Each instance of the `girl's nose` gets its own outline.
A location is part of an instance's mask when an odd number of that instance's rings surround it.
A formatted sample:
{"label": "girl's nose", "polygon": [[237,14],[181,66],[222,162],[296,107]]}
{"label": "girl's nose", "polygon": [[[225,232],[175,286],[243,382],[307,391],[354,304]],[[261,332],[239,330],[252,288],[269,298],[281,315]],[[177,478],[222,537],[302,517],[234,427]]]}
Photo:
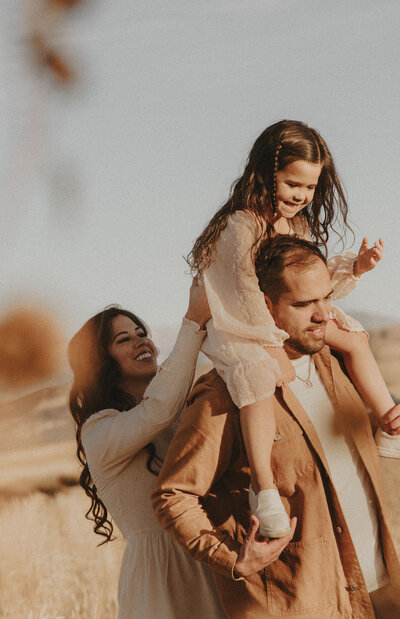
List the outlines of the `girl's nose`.
{"label": "girl's nose", "polygon": [[303,202],[304,200],[304,196],[301,191],[297,191],[294,193],[293,200],[296,202]]}

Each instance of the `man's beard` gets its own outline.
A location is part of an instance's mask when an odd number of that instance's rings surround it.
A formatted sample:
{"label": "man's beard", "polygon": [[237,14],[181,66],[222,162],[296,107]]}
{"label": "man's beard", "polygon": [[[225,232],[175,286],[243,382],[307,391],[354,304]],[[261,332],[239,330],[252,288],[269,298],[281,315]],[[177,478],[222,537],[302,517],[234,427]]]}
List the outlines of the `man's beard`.
{"label": "man's beard", "polygon": [[310,355],[314,354],[318,352],[322,349],[326,342],[322,339],[315,341],[309,341],[305,338],[294,337],[290,337],[285,341],[285,345],[289,347],[294,351],[302,355]]}

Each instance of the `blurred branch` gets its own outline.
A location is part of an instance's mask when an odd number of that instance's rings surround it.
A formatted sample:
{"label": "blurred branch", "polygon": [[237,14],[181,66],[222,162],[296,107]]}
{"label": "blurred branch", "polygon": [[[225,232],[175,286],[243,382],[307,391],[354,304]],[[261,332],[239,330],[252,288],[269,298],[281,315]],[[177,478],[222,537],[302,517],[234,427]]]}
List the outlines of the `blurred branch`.
{"label": "blurred branch", "polygon": [[28,39],[35,58],[39,66],[50,72],[53,77],[60,83],[67,84],[73,80],[74,74],[70,61],[64,55],[64,53],[58,50],[52,40],[55,31],[69,10],[79,4],[84,0],[41,0],[37,8],[29,30]]}

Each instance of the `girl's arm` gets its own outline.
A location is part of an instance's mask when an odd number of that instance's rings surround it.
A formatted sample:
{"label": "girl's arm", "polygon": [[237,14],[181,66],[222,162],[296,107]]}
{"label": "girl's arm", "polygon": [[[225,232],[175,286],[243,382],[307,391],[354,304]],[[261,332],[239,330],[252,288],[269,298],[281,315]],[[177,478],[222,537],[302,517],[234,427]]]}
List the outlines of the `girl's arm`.
{"label": "girl's arm", "polygon": [[345,296],[355,288],[357,282],[364,273],[375,268],[376,264],[381,260],[383,253],[383,243],[382,239],[377,240],[372,247],[368,249],[368,239],[364,237],[358,253],[348,252],[328,259],[327,267],[330,274],[334,293],[332,298],[337,299]]}

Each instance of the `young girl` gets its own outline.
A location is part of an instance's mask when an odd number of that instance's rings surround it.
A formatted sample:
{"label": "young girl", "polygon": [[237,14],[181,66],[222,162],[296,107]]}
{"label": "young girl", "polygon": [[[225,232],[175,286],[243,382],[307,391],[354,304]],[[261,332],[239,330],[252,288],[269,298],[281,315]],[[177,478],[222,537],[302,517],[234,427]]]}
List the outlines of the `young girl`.
{"label": "young girl", "polygon": [[[239,409],[243,437],[251,470],[250,507],[260,521],[260,533],[267,537],[280,537],[289,533],[289,520],[274,483],[270,465],[271,451],[275,434],[275,420],[273,402],[275,387],[290,382],[296,375],[283,348],[287,333],[277,328],[268,310],[255,273],[255,253],[260,242],[275,234],[295,234],[326,247],[330,231],[338,220],[342,228],[347,228],[347,203],[328,147],[317,131],[300,122],[284,120],[269,127],[259,136],[251,150],[243,175],[234,183],[229,199],[214,216],[196,241],[188,259],[192,269],[202,275],[212,316],[207,326],[207,336],[202,349],[213,362],[217,371],[225,381],[232,399]],[[343,354],[347,370],[367,405],[380,417],[389,411],[394,405],[369,347],[365,331],[360,324],[337,308],[332,307],[332,318],[326,327],[326,343]],[[374,268],[382,256],[383,244],[381,239],[370,249],[365,237],[357,256],[349,251],[328,261],[335,299],[349,294],[363,273]],[[300,377],[306,384],[308,377]]]}

